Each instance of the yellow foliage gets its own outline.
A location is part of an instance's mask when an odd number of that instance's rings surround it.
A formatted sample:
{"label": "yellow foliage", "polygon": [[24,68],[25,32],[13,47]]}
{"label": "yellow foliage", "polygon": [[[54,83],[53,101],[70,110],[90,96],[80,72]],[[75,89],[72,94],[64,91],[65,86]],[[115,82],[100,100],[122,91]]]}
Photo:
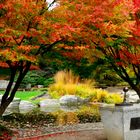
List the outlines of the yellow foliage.
{"label": "yellow foliage", "polygon": [[78,84],[80,79],[79,80],[79,76],[74,75],[71,70],[69,71],[60,71],[57,73],[56,74],[54,77],[56,83],[60,83],[65,84],[69,83],[70,84]]}
{"label": "yellow foliage", "polygon": [[92,105],[88,106],[83,106],[80,108],[81,109],[76,112],[79,114],[90,114],[99,115],[100,113],[99,114],[99,109],[98,105]]}
{"label": "yellow foliage", "polygon": [[104,102],[105,98],[110,95],[109,94],[107,91],[101,89],[97,89],[96,93],[97,91],[97,100],[100,102]]}
{"label": "yellow foliage", "polygon": [[66,84],[65,86],[64,84],[64,89],[66,94],[73,95],[75,95],[76,91],[76,85],[74,84]]}
{"label": "yellow foliage", "polygon": [[82,80],[82,83],[79,79],[79,76],[77,76],[73,75],[72,71],[68,71],[64,72],[65,71],[59,71],[55,76],[55,83],[50,86],[48,90],[50,95],[54,98],[60,98],[61,96],[68,95],[74,95],[78,96],[82,98],[86,98],[91,97],[91,102],[96,102],[113,103],[118,103],[122,102],[122,100],[121,95],[117,94],[112,94],[108,93],[108,91],[101,89],[94,88],[94,86],[92,86],[96,83],[91,80],[85,79],[87,80]]}
{"label": "yellow foliage", "polygon": [[74,112],[65,112],[61,111],[63,112],[58,112],[55,114],[57,117],[56,124],[59,125],[73,124],[80,122],[79,121],[77,117],[77,114]]}

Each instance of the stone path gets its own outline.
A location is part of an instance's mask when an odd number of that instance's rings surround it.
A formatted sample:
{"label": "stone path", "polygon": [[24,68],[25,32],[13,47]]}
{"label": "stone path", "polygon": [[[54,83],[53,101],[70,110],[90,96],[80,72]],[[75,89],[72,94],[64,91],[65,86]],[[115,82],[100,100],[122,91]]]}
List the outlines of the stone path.
{"label": "stone path", "polygon": [[107,140],[104,134],[103,130],[82,130],[80,131],[76,131],[62,132],[51,134],[41,136],[29,138],[15,139],[18,140]]}
{"label": "stone path", "polygon": [[87,124],[82,124],[70,125],[54,127],[47,128],[47,127],[42,130],[44,131],[42,135],[26,137],[12,139],[15,140],[106,140],[105,134],[104,133],[103,124],[101,123],[85,123]]}

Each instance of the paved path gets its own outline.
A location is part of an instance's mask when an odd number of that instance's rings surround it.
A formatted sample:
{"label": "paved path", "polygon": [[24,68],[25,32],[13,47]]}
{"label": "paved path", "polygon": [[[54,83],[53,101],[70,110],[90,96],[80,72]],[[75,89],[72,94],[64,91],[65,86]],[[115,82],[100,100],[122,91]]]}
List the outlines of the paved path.
{"label": "paved path", "polygon": [[52,134],[48,134],[46,135],[27,138],[15,139],[18,140],[107,140],[106,138],[103,130],[99,129],[100,130],[87,130],[75,131],[61,132]]}
{"label": "paved path", "polygon": [[59,127],[54,129],[52,128],[50,128],[50,130],[47,128],[43,130],[47,133],[44,133],[43,135],[31,137],[29,138],[27,137],[23,138],[19,138],[15,140],[106,140],[105,134],[104,133],[103,124],[101,123],[87,123],[85,124],[80,124],[68,126]]}
{"label": "paved path", "polygon": [[49,137],[45,140],[106,140],[106,138],[103,131],[101,130],[85,130],[87,131],[82,130],[82,131],[69,132],[61,134],[56,135],[56,136]]}

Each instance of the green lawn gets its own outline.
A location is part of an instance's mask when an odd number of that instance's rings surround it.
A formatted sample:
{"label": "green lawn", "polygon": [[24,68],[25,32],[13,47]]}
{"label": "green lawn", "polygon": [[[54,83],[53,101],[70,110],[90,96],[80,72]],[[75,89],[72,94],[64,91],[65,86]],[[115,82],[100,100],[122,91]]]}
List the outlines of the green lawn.
{"label": "green lawn", "polygon": [[[39,91],[17,91],[15,97],[20,98],[22,100],[28,100],[29,101],[33,98],[43,93],[44,92],[37,90]],[[0,91],[0,94],[3,94],[4,92],[5,91]]]}

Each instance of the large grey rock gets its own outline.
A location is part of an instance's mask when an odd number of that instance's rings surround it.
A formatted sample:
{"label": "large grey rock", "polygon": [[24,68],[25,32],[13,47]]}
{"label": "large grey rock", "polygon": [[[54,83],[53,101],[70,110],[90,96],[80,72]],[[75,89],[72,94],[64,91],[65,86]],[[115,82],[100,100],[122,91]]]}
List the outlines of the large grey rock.
{"label": "large grey rock", "polygon": [[7,111],[8,110],[12,112],[13,113],[19,113],[19,105],[21,101],[21,99],[19,98],[13,98],[15,99],[11,102],[6,110]]}
{"label": "large grey rock", "polygon": [[22,100],[20,103],[19,107],[20,113],[26,113],[31,111],[36,108],[38,107],[32,103],[31,102]]}
{"label": "large grey rock", "polygon": [[47,99],[40,101],[39,106],[40,104],[40,110],[46,112],[52,112],[60,110],[60,104],[58,99]]}
{"label": "large grey rock", "polygon": [[67,95],[63,96],[59,99],[60,103],[60,105],[65,106],[75,106],[83,104],[85,101],[85,100],[81,98],[74,95]]}

